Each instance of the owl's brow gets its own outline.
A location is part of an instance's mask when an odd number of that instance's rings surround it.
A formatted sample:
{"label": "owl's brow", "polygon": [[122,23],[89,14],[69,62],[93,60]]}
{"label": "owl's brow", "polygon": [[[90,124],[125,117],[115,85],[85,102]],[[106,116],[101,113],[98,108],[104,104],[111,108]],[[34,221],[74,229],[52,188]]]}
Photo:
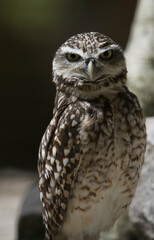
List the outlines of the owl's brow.
{"label": "owl's brow", "polygon": [[105,42],[101,42],[99,46],[99,48],[103,48],[111,45],[117,45],[112,43],[114,42],[108,41],[103,41]]}
{"label": "owl's brow", "polygon": [[109,49],[110,48],[111,49],[118,48],[120,47],[116,44],[106,43],[108,44],[105,44],[101,45],[103,44],[99,45],[99,49]]}
{"label": "owl's brow", "polygon": [[115,49],[119,50],[118,49],[120,50],[119,46],[116,44],[111,44],[109,45],[108,45],[100,49],[100,52],[103,52],[107,50],[115,50],[113,49],[117,50]]}
{"label": "owl's brow", "polygon": [[79,49],[68,47],[70,46],[63,46],[61,49],[62,52],[65,53],[69,53],[67,52],[72,53],[79,54],[81,57],[83,55],[83,51]]}

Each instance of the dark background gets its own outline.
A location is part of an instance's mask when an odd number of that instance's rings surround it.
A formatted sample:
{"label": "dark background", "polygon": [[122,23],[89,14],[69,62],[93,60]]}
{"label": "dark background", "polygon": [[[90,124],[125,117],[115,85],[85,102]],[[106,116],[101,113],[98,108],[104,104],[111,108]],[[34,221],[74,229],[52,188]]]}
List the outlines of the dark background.
{"label": "dark background", "polygon": [[122,0],[97,0],[93,1],[87,0],[77,0],[79,1],[65,0],[60,1],[52,0],[0,0],[0,64],[1,68],[0,75],[0,130],[1,134],[0,143],[1,148],[0,153],[0,168],[7,167],[15,167],[27,169],[37,169],[37,154],[41,138],[52,116],[52,110],[55,91],[53,84],[51,83],[52,75],[52,61],[53,55],[58,47],[68,38],[77,33],[92,31],[98,31],[111,37],[124,48],[126,46],[133,17],[136,5],[136,0],[130,0],[126,1]]}

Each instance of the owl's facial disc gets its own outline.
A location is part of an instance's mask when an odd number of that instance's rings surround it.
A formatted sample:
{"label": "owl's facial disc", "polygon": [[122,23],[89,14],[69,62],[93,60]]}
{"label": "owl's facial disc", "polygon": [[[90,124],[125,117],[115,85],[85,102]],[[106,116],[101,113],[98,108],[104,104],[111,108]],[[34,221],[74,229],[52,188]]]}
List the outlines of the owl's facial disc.
{"label": "owl's facial disc", "polygon": [[102,81],[107,78],[113,78],[120,74],[123,69],[125,69],[125,62],[124,57],[121,50],[117,44],[111,44],[106,47],[102,48],[97,48],[94,53],[90,48],[85,52],[81,49],[73,48],[66,46],[61,47],[57,52],[56,56],[53,63],[53,68],[54,72],[61,76],[65,79],[69,79],[69,81],[77,81],[81,84],[94,84],[98,82]]}
{"label": "owl's facial disc", "polygon": [[125,60],[122,49],[113,41],[109,38],[99,33],[90,32],[92,33],[85,33],[76,35],[66,41],[57,51],[55,57],[53,61],[53,73],[54,77],[53,81],[55,82],[57,87],[63,91],[67,92],[71,94],[73,92],[85,98],[94,98],[99,94],[103,94],[106,92],[116,91],[125,85],[126,81],[126,69]]}

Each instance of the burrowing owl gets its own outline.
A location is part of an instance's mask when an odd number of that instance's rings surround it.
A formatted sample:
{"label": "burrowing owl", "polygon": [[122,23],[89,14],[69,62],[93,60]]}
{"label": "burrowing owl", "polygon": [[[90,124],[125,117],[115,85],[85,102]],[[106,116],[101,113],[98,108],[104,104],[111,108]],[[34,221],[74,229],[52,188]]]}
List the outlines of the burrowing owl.
{"label": "burrowing owl", "polygon": [[142,110],[135,95],[129,91],[126,85],[126,69],[125,60],[122,49],[112,40],[108,37],[96,32],[91,32],[76,35],[67,40],[57,51],[53,61],[53,81],[56,86],[56,92],[55,105],[53,113],[53,117],[43,136],[39,152],[39,164],[38,162],[40,196],[43,206],[43,218],[46,230],[45,239],[89,240],[98,238],[100,232],[111,227],[120,214],[127,208],[130,203],[134,193],[144,159],[146,141],[145,122]]}

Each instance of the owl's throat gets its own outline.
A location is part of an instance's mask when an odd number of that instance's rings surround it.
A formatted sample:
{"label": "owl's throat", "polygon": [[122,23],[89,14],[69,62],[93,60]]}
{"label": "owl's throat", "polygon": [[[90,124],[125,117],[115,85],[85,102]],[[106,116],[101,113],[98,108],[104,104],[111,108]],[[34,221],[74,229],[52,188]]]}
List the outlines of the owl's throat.
{"label": "owl's throat", "polygon": [[127,70],[125,69],[118,75],[114,77],[102,78],[104,79],[97,79],[99,80],[94,82],[89,81],[77,80],[76,81],[69,79],[63,79],[63,77],[62,76],[58,76],[54,77],[54,82],[58,91],[62,91],[64,93],[68,96],[75,95],[75,96],[80,98],[81,99],[95,99],[99,97],[99,96],[103,96],[109,98],[110,98],[114,97],[117,93],[125,91],[126,83],[126,78]]}

